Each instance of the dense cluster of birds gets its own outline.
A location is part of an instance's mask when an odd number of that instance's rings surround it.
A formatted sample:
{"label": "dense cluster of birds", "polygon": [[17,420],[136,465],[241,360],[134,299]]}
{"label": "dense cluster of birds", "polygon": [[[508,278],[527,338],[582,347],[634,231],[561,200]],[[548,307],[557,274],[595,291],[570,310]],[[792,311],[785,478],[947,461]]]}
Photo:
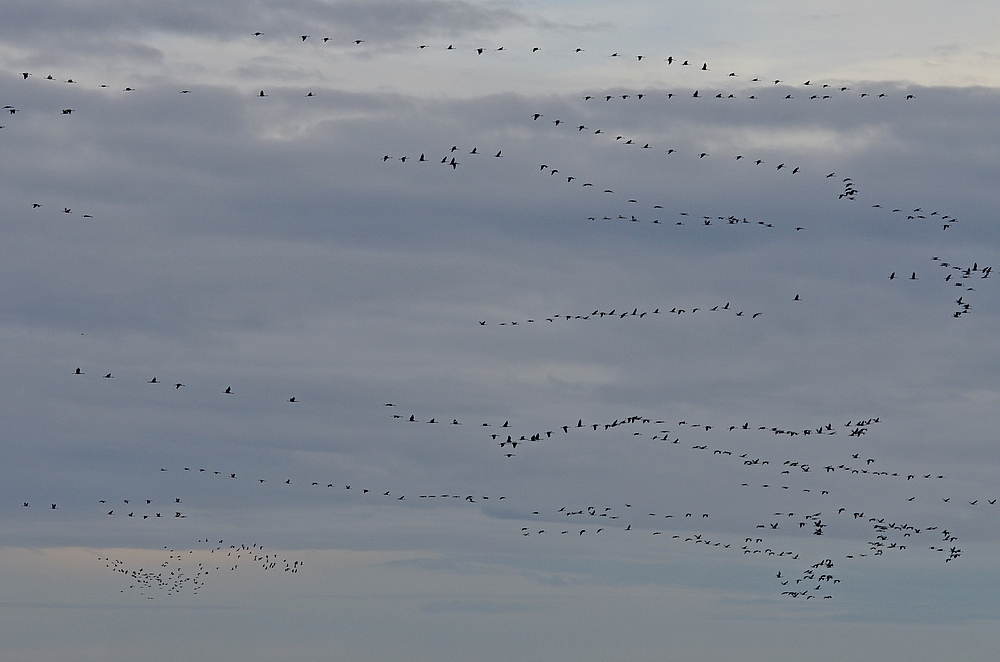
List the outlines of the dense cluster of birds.
{"label": "dense cluster of birds", "polygon": [[210,544],[208,539],[198,540],[203,546],[185,552],[164,548],[168,556],[153,568],[148,569],[144,566],[133,568],[120,558],[98,557],[98,561],[104,562],[106,568],[125,579],[129,585],[120,593],[133,592],[148,600],[153,600],[158,596],[171,596],[186,592],[196,595],[204,588],[211,572],[233,572],[238,570],[242,561],[244,568],[258,568],[265,571],[280,570],[287,573],[296,573],[305,565],[302,561],[283,558],[279,554],[265,553],[264,548],[256,543],[224,546],[224,540],[219,540],[217,544]]}

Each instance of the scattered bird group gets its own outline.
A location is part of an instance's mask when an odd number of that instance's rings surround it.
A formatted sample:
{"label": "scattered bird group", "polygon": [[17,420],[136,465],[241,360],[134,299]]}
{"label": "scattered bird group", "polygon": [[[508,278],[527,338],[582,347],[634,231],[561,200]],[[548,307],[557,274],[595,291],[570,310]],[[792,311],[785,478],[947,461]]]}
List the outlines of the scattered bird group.
{"label": "scattered bird group", "polygon": [[[941,260],[939,256],[932,256],[931,260],[938,263],[938,266],[949,270],[943,278],[944,282],[962,289],[963,294],[953,301],[957,308],[952,314],[952,318],[960,318],[970,313],[972,306],[966,298],[969,292],[973,292],[977,290],[968,282],[974,279],[980,280],[988,279],[992,271],[992,266],[980,267],[978,262],[974,262],[971,267],[964,267]],[[915,281],[919,280],[916,271],[911,272],[910,277],[898,276],[894,270],[888,277],[890,281],[900,279]]]}

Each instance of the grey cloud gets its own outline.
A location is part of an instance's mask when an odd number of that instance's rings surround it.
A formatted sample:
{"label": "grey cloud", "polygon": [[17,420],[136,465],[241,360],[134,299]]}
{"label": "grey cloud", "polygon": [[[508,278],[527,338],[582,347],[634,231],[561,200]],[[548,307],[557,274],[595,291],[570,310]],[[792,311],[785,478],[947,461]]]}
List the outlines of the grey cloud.
{"label": "grey cloud", "polygon": [[[665,554],[645,525],[646,546],[587,542],[579,561],[518,536],[519,518],[540,509],[548,528],[561,504],[625,503],[712,512],[702,529],[737,540],[778,498],[740,490],[744,467],[713,464],[693,451],[619,433],[520,446],[508,463],[479,422],[508,420],[526,431],[645,412],[680,419],[808,425],[882,414],[886,421],[862,446],[893,467],[941,467],[957,497],[987,489],[975,472],[999,462],[991,439],[996,292],[981,286],[974,316],[957,322],[947,317],[952,292],[924,272],[933,253],[955,260],[994,259],[994,158],[995,91],[911,88],[920,101],[906,106],[896,85],[882,108],[845,96],[824,106],[782,105],[780,88],[758,106],[666,97],[667,88],[650,87],[642,105],[585,102],[577,96],[501,94],[468,102],[341,92],[327,87],[269,87],[265,100],[206,84],[182,96],[173,84],[151,82],[132,94],[28,79],[0,83],[0,93],[20,108],[3,129],[3,325],[5,462],[3,538],[21,544],[171,544],[215,532],[319,548],[460,550],[442,561],[400,562],[389,567],[474,578],[514,570],[539,586],[692,587],[770,596],[768,563],[692,555],[682,566],[620,560]],[[843,503],[968,528],[969,511],[944,510],[934,485],[907,511],[908,486],[844,482],[834,484]],[[764,313],[752,326],[736,319],[684,316],[600,326],[577,320],[541,324],[541,317],[626,306],[699,306],[730,301]],[[151,533],[108,518],[95,501],[136,496],[183,497],[192,517]],[[820,460],[859,451],[845,434],[815,442],[708,433],[714,446]],[[954,211],[962,220],[945,238],[938,226],[877,215],[869,204],[882,200]],[[526,601],[420,598],[420,613],[517,615]],[[547,123],[556,118],[645,137],[658,148],[646,152]],[[411,504],[431,491],[510,495],[502,507]],[[540,163],[611,186],[619,196],[609,200],[539,171]],[[858,202],[840,201],[824,175],[833,170],[855,178],[864,195]],[[342,487],[347,483],[391,489],[393,502],[360,503]],[[730,213],[776,224],[773,230],[696,222]],[[587,221],[589,215],[630,213],[632,196],[643,203],[640,223]],[[941,612],[897,605],[896,619],[948,620]],[[17,506],[22,499],[62,505],[50,521]],[[749,144],[769,163],[757,172],[732,158]],[[847,525],[829,536],[842,545],[863,544],[866,533]],[[785,157],[803,163],[800,179],[781,178],[772,165]],[[238,473],[240,480],[193,477],[183,466]],[[889,270],[922,272],[907,290],[885,278]],[[971,579],[964,573],[916,596],[925,600]],[[977,512],[976,539],[996,540],[996,526]],[[979,594],[962,619],[995,617]],[[385,401],[420,417],[420,425],[393,420]],[[188,384],[174,391],[145,383],[154,375]],[[459,169],[438,162],[457,143]],[[463,426],[431,426],[431,416],[461,419]],[[676,145],[686,160],[669,161],[667,145]],[[680,211],[691,211],[693,223],[675,227]],[[498,322],[529,319],[538,324],[500,327]],[[336,493],[310,483],[336,480]],[[424,151],[434,162],[412,163]]]}
{"label": "grey cloud", "polygon": [[487,615],[494,614],[528,613],[538,611],[541,606],[522,601],[502,601],[453,600],[447,601],[428,602],[423,609],[430,613],[446,613],[479,614]]}
{"label": "grey cloud", "polygon": [[217,0],[210,2],[164,3],[141,0],[102,0],[85,4],[54,0],[29,6],[18,2],[5,2],[0,6],[5,18],[0,34],[10,42],[55,44],[50,39],[66,40],[87,39],[99,34],[131,35],[135,38],[150,32],[164,32],[194,36],[211,36],[227,40],[247,37],[251,32],[262,31],[269,35],[296,38],[299,34],[324,31],[313,38],[333,37],[341,41],[365,37],[389,40],[410,36],[456,35],[527,24],[530,20],[512,4],[481,4],[456,0],[380,0],[376,2],[299,0],[277,3],[254,0]]}

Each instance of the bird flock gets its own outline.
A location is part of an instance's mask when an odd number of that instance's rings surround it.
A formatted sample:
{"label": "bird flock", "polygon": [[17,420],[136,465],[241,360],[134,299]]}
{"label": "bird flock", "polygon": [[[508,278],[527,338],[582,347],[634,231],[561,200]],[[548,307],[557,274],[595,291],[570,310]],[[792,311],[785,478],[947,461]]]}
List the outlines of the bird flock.
{"label": "bird flock", "polygon": [[[936,255],[929,258],[940,267],[948,270],[942,278],[943,282],[960,289],[961,294],[953,302],[956,308],[950,316],[954,318],[960,318],[972,312],[972,304],[967,298],[970,292],[977,292],[971,281],[988,279],[992,271],[992,266],[980,267],[978,261],[973,262],[972,266],[963,267],[943,260]],[[912,271],[909,276],[893,271],[888,276],[889,281],[902,280],[913,282],[920,280],[916,271]]]}
{"label": "bird flock", "polygon": [[[686,313],[694,314],[700,311],[713,312],[720,312],[742,318],[755,319],[763,315],[762,311],[753,312],[743,309],[731,308],[731,302],[723,304],[716,304],[710,307],[691,306],[682,308],[674,305],[668,311],[664,305],[662,312],[659,306],[652,311],[646,310],[640,311],[639,307],[633,307],[630,313],[627,307],[623,309],[614,308],[604,311],[597,309],[588,314],[580,315],[573,315],[555,314],[540,318],[537,320],[552,323],[560,320],[564,321],[579,320],[623,320],[627,318],[643,319],[648,315],[662,315],[666,314],[680,316]],[[537,323],[534,318],[529,319],[498,322],[497,326],[516,326]],[[480,320],[479,326],[488,326],[487,320]],[[797,294],[794,301],[801,301]]]}
{"label": "bird flock", "polygon": [[[177,391],[187,386],[187,384],[180,382],[163,381],[152,375],[152,378],[144,382],[153,385],[166,385],[173,388],[169,390]],[[226,386],[224,389],[220,387],[218,392],[222,395],[231,396],[236,394],[232,386]],[[98,373],[100,379],[110,380],[116,378],[113,370],[103,374]],[[75,376],[86,377],[89,373],[82,368],[78,367],[71,373]],[[285,399],[285,402],[294,404],[301,401],[294,395]]]}
{"label": "bird flock", "polygon": [[208,539],[200,540],[201,547],[184,552],[165,548],[167,555],[163,561],[148,569],[144,565],[133,569],[128,562],[118,558],[98,557],[97,561],[104,562],[106,568],[127,582],[127,588],[120,589],[120,593],[136,593],[139,597],[148,600],[190,592],[194,596],[205,587],[211,573],[236,572],[242,563],[243,567],[257,568],[263,571],[279,570],[293,574],[298,573],[305,565],[299,560],[284,558],[277,554],[265,553],[264,548],[256,543],[224,546],[225,540],[219,540],[216,545],[210,544]]}
{"label": "bird flock", "polygon": [[[882,468],[879,459],[848,451],[816,463],[797,457],[768,459],[752,449],[742,435],[753,432],[788,437],[843,434],[846,441],[859,440],[881,421],[881,416],[849,421],[838,426],[828,423],[802,429],[789,429],[785,426],[753,425],[747,421],[726,426],[680,420],[665,430],[666,419],[634,414],[610,422],[585,423],[583,419],[543,430],[520,432],[507,419],[502,424],[483,422],[476,427],[500,428],[488,437],[502,449],[504,458],[513,458],[519,445],[531,448],[535,443],[573,443],[573,435],[624,431],[628,438],[641,437],[704,454],[742,470],[741,489],[771,490],[795,500],[805,511],[772,512],[753,525],[743,540],[696,529],[712,516],[708,512],[640,505],[641,499],[629,499],[626,503],[538,508],[524,517],[535,521],[535,526],[522,526],[519,533],[522,537],[553,535],[570,537],[622,534],[664,536],[655,540],[675,541],[772,558],[785,564],[776,577],[785,588],[780,594],[793,598],[815,596],[824,593],[823,598],[832,598],[831,588],[842,581],[827,571],[835,566],[831,557],[801,569],[801,576],[791,586],[787,566],[802,560],[800,551],[786,548],[790,537],[823,536],[832,523],[842,536],[845,529],[871,532],[861,548],[843,554],[839,564],[906,551],[928,550],[948,563],[963,556],[956,533],[935,524],[898,522],[884,515],[843,505],[838,500],[849,499],[857,489],[856,480],[895,480],[914,492],[904,502],[938,500],[919,484],[945,480],[944,474],[912,474],[899,467]],[[939,502],[956,507],[996,506],[997,497],[958,501],[950,497],[941,497]],[[446,422],[448,417],[420,419],[415,415],[392,415],[394,419],[412,423],[434,424]],[[831,582],[810,576],[821,566]],[[463,425],[456,417],[451,419],[450,426]],[[820,582],[814,589],[798,584]]]}
{"label": "bird flock", "polygon": [[[712,553],[766,558],[778,564],[775,589],[781,596],[805,601],[833,599],[835,587],[847,586],[839,568],[865,559],[926,550],[950,564],[963,556],[958,534],[924,514],[910,522],[877,509],[852,506],[859,481],[876,481],[907,492],[898,505],[932,503],[936,509],[987,509],[997,505],[997,495],[939,496],[949,483],[943,474],[888,465],[860,441],[882,420],[870,415],[837,424],[825,421],[806,426],[733,420],[722,422],[676,420],[677,416],[630,414],[608,420],[584,417],[541,426],[494,422],[463,423],[458,415],[390,414],[400,425],[436,425],[496,454],[510,465],[529,460],[542,445],[558,445],[572,452],[573,445],[596,439],[614,444],[650,442],[649,453],[672,453],[676,463],[703,456],[725,476],[738,476],[738,489],[779,494],[775,499],[797,506],[759,513],[739,534],[713,527],[720,513],[671,503],[652,503],[640,493],[626,501],[600,500],[530,506],[518,513],[517,534],[529,543],[554,536],[565,542],[630,535],[689,546]],[[577,117],[533,109],[523,114],[523,129],[553,141],[572,141],[598,154],[618,148],[643,167],[698,168],[720,160],[794,183],[806,179],[831,189],[837,204],[858,203],[865,196],[855,178],[758,153],[729,153],[680,147],[662,141],[658,132],[649,136],[607,127],[594,119],[627,109],[631,104],[832,102],[847,98],[868,103],[915,103],[916,94],[889,88],[858,90],[831,80],[795,84],[668,55],[601,53],[580,46],[563,55],[689,72],[704,79],[667,89],[592,91],[582,95]],[[120,590],[146,599],[202,592],[210,575],[247,569],[298,574],[304,563],[264,549],[259,543],[237,544],[205,537],[183,551],[166,547],[162,562],[135,567],[119,558],[99,556],[97,560],[129,586]],[[807,231],[807,223],[787,227],[736,210],[720,215],[679,208],[668,198],[650,200],[578,172],[579,165],[561,165],[558,157],[530,163],[535,177],[587,196],[588,221],[712,228]],[[156,475],[180,473],[216,481],[213,490],[250,482],[262,500],[280,491],[307,490],[337,495],[336,504],[386,503],[405,509],[421,503],[451,503],[488,512],[503,501],[526,501],[469,489],[406,491],[390,485],[364,485],[343,475],[306,478],[191,466],[156,469]],[[477,326],[523,327],[580,321],[624,323],[665,317],[730,316],[753,322],[765,312],[729,302],[710,302],[596,307],[590,312],[496,321],[480,319]],[[460,147],[460,142],[409,154],[381,149],[377,157],[385,167],[436,165],[442,173],[471,169],[483,161],[524,164],[528,156],[503,143]],[[85,507],[87,515],[133,523],[197,519],[208,504],[197,502],[192,512],[187,495],[166,500],[146,495],[99,499]],[[951,317],[970,315],[976,282],[990,278],[992,267],[978,261],[964,266],[933,255],[937,279],[958,290]],[[882,218],[950,231],[957,227],[958,217],[921,205],[868,201],[866,218]],[[496,61],[508,57],[545,58],[552,49],[542,46],[516,51],[503,45],[456,46],[442,43],[413,45],[411,56],[437,50],[473,61]],[[306,48],[381,53],[367,38],[349,40],[303,33],[283,40]],[[816,462],[786,445],[783,455],[768,455],[759,441],[766,434],[792,444],[824,436],[823,459]],[[95,218],[68,201],[51,211],[49,203],[31,202],[32,213]],[[817,540],[864,540],[848,553],[814,555]],[[148,374],[144,387],[176,392],[187,388],[187,381]],[[119,380],[114,370],[77,367],[69,371],[72,379]],[[919,281],[924,268],[898,268],[887,276],[893,287]],[[56,502],[19,501],[22,508],[38,517],[67,509]],[[80,86],[76,79],[17,72],[22,82]],[[80,115],[67,91],[67,101],[46,111],[71,122]],[[27,115],[19,105],[7,104],[7,134]],[[213,385],[219,396],[239,397],[238,387]],[[285,393],[274,400],[297,405],[301,395]],[[251,96],[259,101],[273,95],[261,88]],[[264,30],[251,34],[254,40],[272,40]],[[129,85],[121,93],[142,93]]]}
{"label": "bird flock", "polygon": [[[647,426],[653,426],[651,440],[702,453],[741,469],[748,482],[740,483],[743,489],[795,490],[800,509],[763,514],[743,538],[705,528],[713,516],[711,512],[644,503],[642,497],[617,504],[566,505],[537,508],[521,515],[533,523],[518,529],[521,537],[564,536],[574,540],[584,536],[649,535],[651,540],[687,543],[722,552],[770,558],[781,566],[776,577],[781,594],[792,598],[833,597],[832,588],[842,581],[831,572],[835,565],[909,551],[928,550],[948,563],[963,556],[957,534],[936,524],[892,519],[883,514],[842,505],[857,488],[852,481],[868,479],[895,479],[906,484],[915,494],[905,499],[908,504],[921,499],[919,482],[945,480],[945,475],[913,475],[891,467],[880,471],[880,460],[847,451],[824,466],[794,457],[769,459],[753,451],[738,452],[753,445],[741,436],[756,433],[788,437],[843,434],[845,441],[859,440],[882,421],[878,416],[838,424],[826,423],[803,429],[788,429],[784,426],[752,425],[747,421],[726,426],[680,420],[672,431],[660,428],[667,421],[633,414],[610,422],[584,423],[583,419],[539,432],[519,434],[508,419],[501,423],[479,423],[475,427],[499,428],[488,437],[502,447],[551,440],[554,444],[567,435],[623,431],[630,437],[643,436]],[[502,505],[507,496],[455,490],[414,493],[381,486],[364,485],[343,476],[308,479],[250,474],[230,469],[185,466],[176,469],[158,468],[158,475],[173,473],[210,478],[231,485],[247,481],[259,498],[268,498],[288,490],[315,490],[331,494],[339,503],[346,497],[372,504],[420,505],[421,498],[477,508]],[[842,535],[846,529],[868,534],[861,547],[842,554],[839,561],[827,556],[814,564],[794,542],[821,540],[831,526]],[[108,566],[128,576],[131,590],[157,588],[173,595],[187,582],[196,589],[204,577],[180,572],[166,577],[140,569],[124,572],[120,560]],[[231,546],[226,554],[233,557],[231,570],[237,569],[241,551],[264,569],[276,569],[279,562],[255,546]],[[448,420],[435,417],[418,421],[415,415],[392,415],[394,420],[434,425]],[[940,500],[954,508],[963,505],[948,496]],[[300,565],[284,560],[284,570],[294,572]],[[979,506],[979,499],[961,502],[968,508]],[[822,567],[828,581],[815,576],[815,569]],[[983,505],[996,506],[997,498],[983,499]],[[697,441],[690,447],[682,444],[682,438]],[[198,571],[207,574],[204,562],[199,562]],[[456,417],[446,424],[462,426]],[[211,553],[226,551],[218,546]]]}
{"label": "bird flock", "polygon": [[[754,432],[785,437],[844,434],[846,439],[859,439],[880,422],[880,416],[801,429],[745,423],[726,425],[677,421],[673,431],[661,428],[667,421],[633,414],[610,422],[564,424],[542,431],[519,434],[511,423],[480,423],[476,427],[499,428],[488,437],[502,448],[568,438],[573,434],[625,431],[629,437],[642,437],[650,425],[650,439],[742,466],[748,481],[740,484],[743,489],[789,490],[792,482],[800,509],[764,514],[742,537],[707,528],[713,513],[629,499],[623,503],[549,506],[522,512],[520,518],[531,521],[516,532],[523,538],[559,537],[568,541],[594,536],[611,541],[616,536],[649,536],[651,542],[680,543],[715,553],[760,557],[778,568],[774,581],[779,595],[793,599],[833,599],[837,585],[845,581],[833,568],[888,555],[925,551],[950,563],[963,557],[958,536],[951,530],[925,522],[913,523],[866,510],[858,510],[839,504],[857,488],[847,480],[882,477],[906,482],[946,479],[943,475],[916,475],[897,470],[879,470],[879,460],[850,452],[822,466],[791,457],[782,461],[740,451],[741,435]],[[197,596],[211,576],[247,568],[296,574],[305,564],[282,554],[266,552],[261,544],[229,544],[198,539],[203,546],[183,551],[168,549],[165,558],[155,566],[130,564],[118,558],[98,557],[124,583],[120,593],[133,593],[146,600],[189,593]],[[247,481],[265,497],[276,494],[273,490],[317,490],[335,493],[339,500],[351,495],[360,502],[408,505],[433,500],[479,509],[490,505],[491,495],[453,490],[416,494],[335,479],[303,480],[282,476],[246,475],[240,470],[185,467],[157,469],[157,475],[177,472],[222,480],[224,485]],[[816,560],[815,543],[801,551],[801,544],[823,539],[830,527],[842,536],[848,530],[868,533],[860,547]],[[123,499],[105,515],[139,522],[162,517],[152,499]],[[958,501],[946,496],[941,502],[956,507],[977,507],[981,499]],[[392,418],[434,425],[442,421],[394,414]],[[501,505],[508,496],[493,495],[491,503]],[[182,511],[171,511],[167,518],[187,518]],[[998,498],[983,498],[983,506],[995,506]],[[187,500],[177,496],[168,505],[176,507]],[[916,482],[909,503],[920,498]],[[100,499],[97,506],[109,507],[110,499]],[[463,425],[455,417],[448,425]],[[681,445],[695,438],[694,446]],[[57,510],[56,503],[44,510]]]}
{"label": "bird flock", "polygon": [[[620,504],[542,507],[521,515],[534,523],[520,528],[519,536],[649,535],[654,540],[675,541],[733,553],[771,557],[783,564],[777,576],[783,589],[798,572],[802,576],[781,594],[789,597],[832,596],[831,588],[841,580],[827,582],[811,576],[816,568],[795,548],[794,540],[805,536],[821,537],[832,524],[840,532],[849,528],[871,532],[863,547],[846,554],[836,563],[849,563],[893,553],[926,549],[950,562],[962,557],[957,534],[936,524],[898,521],[879,513],[843,506],[838,500],[849,499],[857,486],[852,481],[868,479],[896,479],[915,492],[906,502],[927,498],[920,493],[922,481],[945,481],[944,475],[927,474],[915,475],[895,467],[880,470],[880,460],[849,451],[823,465],[792,456],[785,459],[764,457],[742,436],[755,433],[787,437],[842,434],[847,441],[863,438],[882,418],[870,417],[840,424],[822,423],[808,428],[740,423],[713,425],[682,420],[665,430],[666,420],[632,414],[609,422],[585,423],[583,419],[539,431],[520,433],[510,421],[475,424],[475,428],[496,428],[499,432],[488,432],[489,441],[510,449],[541,442],[572,441],[573,435],[616,432],[657,441],[687,452],[699,452],[740,469],[747,482],[740,483],[742,489],[794,490],[800,509],[763,514],[742,539],[704,529],[713,513],[644,503],[641,497]],[[130,568],[121,559],[99,559],[129,582],[128,589],[150,600],[160,592],[167,597],[188,589],[196,595],[212,571],[237,571],[243,558],[244,566],[295,573],[303,563],[268,553],[259,544],[222,546],[222,539],[208,553],[172,550],[158,569]],[[172,469],[160,466],[156,475],[177,473],[221,481],[220,485],[248,482],[264,498],[289,490],[316,490],[365,502],[407,505],[425,498],[478,508],[507,501],[507,496],[455,490],[414,493],[383,486],[364,485],[343,476],[308,479],[250,474],[235,469],[185,466]],[[122,499],[105,514],[138,522],[162,517],[153,499]],[[392,419],[433,425],[446,422],[448,417],[426,419],[394,414]],[[951,507],[976,508],[981,499],[959,501],[945,496],[940,502]],[[835,561],[826,557],[819,562],[832,581]],[[997,497],[981,498],[983,506],[996,506]],[[189,499],[175,496],[168,505],[176,507]],[[174,510],[167,518],[182,519],[189,515]],[[112,500],[100,499],[95,506],[107,508]],[[462,426],[456,417],[446,424]],[[797,586],[820,581],[818,587]]]}
{"label": "bird flock", "polygon": [[[609,215],[603,212],[586,217],[591,221],[612,221],[621,220],[633,223],[647,222],[659,225],[683,225],[687,222],[703,226],[722,225],[775,227],[773,222],[763,220],[749,221],[745,214],[707,215],[687,210],[672,212],[674,219],[666,219],[664,210],[666,201],[662,200],[654,204],[642,203],[635,197],[567,171],[562,167],[541,163],[537,172],[552,180],[558,180],[591,191],[593,195],[612,195],[613,202],[620,210]],[[655,140],[629,135],[625,132],[589,127],[584,123],[558,118],[542,123],[555,129],[565,125],[562,135],[596,136],[624,147],[665,154],[676,160],[700,161],[713,156],[707,151],[693,150],[689,153],[673,147],[654,144]],[[418,157],[383,155],[379,159],[384,163],[395,160],[402,164],[411,163],[438,164],[448,166],[455,170],[464,162],[468,164],[476,157],[503,158],[504,149],[480,150],[478,146],[473,147],[462,162],[457,158],[464,151],[457,145],[453,145],[440,156],[427,157],[426,152],[421,152]],[[891,218],[904,218],[908,221],[939,221],[944,231],[954,227],[958,220],[955,216],[936,210],[925,212],[922,207],[908,209],[875,201],[869,209],[883,211]],[[781,160],[776,163],[769,157],[740,154],[730,154],[723,157],[758,168],[762,166],[776,173],[784,172],[794,176],[804,173],[803,167]],[[860,191],[853,177],[839,177],[835,171],[820,175],[822,179],[837,181],[837,200],[857,201]],[[539,112],[530,114],[531,121],[537,123],[546,114]],[[645,95],[640,93],[635,95],[623,94],[622,98],[642,99]],[[795,226],[796,231],[803,230],[803,226]],[[592,100],[594,96],[588,95],[584,100]],[[607,94],[606,100],[616,98]],[[669,99],[674,93],[667,93]]]}

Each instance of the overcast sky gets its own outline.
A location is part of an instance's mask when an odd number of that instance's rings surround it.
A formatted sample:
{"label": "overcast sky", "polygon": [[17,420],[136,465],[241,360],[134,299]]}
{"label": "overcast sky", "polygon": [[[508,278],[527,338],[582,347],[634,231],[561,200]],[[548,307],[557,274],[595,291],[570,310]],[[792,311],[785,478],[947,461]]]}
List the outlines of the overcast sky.
{"label": "overcast sky", "polygon": [[663,660],[891,660],[986,659],[996,650],[1000,551],[1000,426],[998,245],[1000,8],[989,2],[741,2],[258,1],[175,3],[107,0],[100,2],[0,2],[0,268],[6,286],[0,292],[0,658],[15,660]]}

